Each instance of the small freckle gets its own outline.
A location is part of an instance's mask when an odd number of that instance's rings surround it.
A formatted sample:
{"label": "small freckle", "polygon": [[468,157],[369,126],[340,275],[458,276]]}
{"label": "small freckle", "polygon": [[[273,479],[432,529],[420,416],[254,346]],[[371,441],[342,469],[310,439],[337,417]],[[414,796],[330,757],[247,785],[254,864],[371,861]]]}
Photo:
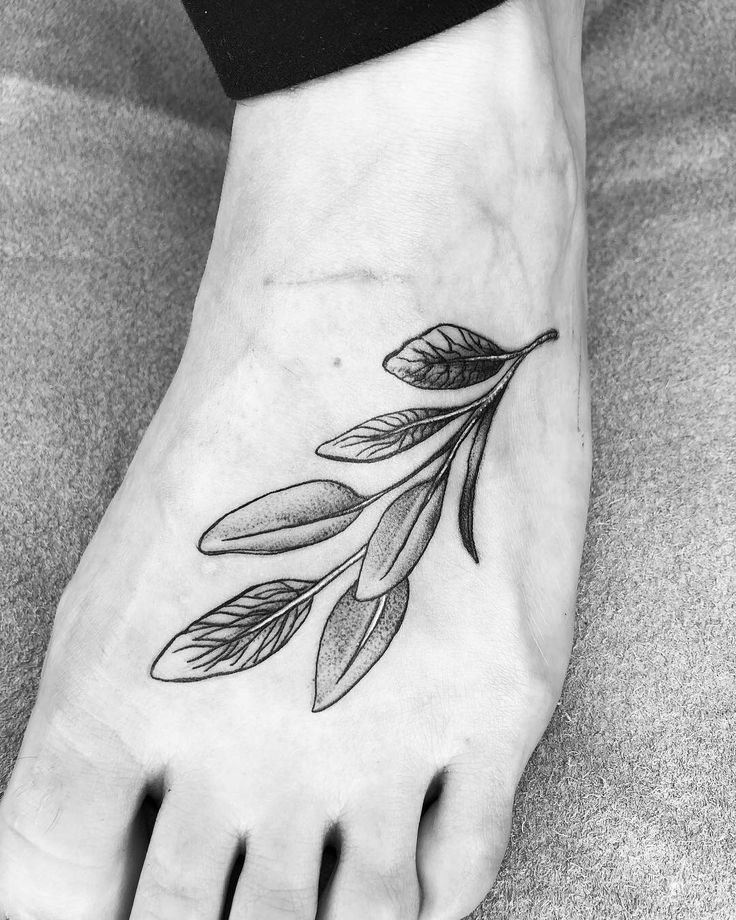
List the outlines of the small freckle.
{"label": "small freckle", "polygon": [[334,367],[341,367],[342,365],[342,361],[340,357],[335,357],[332,362]]}

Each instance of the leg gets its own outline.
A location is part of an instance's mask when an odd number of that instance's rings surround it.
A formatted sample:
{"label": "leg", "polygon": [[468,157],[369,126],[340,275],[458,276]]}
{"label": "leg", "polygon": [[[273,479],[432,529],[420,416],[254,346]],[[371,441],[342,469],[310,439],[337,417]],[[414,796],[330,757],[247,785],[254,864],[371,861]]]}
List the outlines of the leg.
{"label": "leg", "polygon": [[[318,911],[324,920],[384,917],[459,920],[490,888],[504,850],[515,785],[554,708],[567,665],[587,500],[590,454],[585,332],[582,92],[579,72],[580,4],[514,0],[503,7],[409,50],[301,88],[238,105],[217,227],[182,363],[121,487],[60,603],[38,700],[0,815],[0,908],[16,920],[116,917],[217,919],[232,860],[244,846],[245,861],[230,915],[235,919],[315,916],[321,851],[329,833],[339,842],[339,865]],[[356,566],[323,589],[288,643],[253,668],[204,680],[172,682],[183,657],[162,658],[155,681],[148,668],[175,632],[249,586],[286,578],[314,582],[364,544],[390,496],[330,540],[278,555],[220,555],[215,536],[197,552],[197,539],[218,516],[258,496],[307,480],[336,479],[367,496],[410,474],[433,440],[378,463],[345,465],[314,454],[314,448],[363,419],[408,406],[448,408],[465,400],[462,391],[413,388],[380,368],[383,357],[420,331],[441,323],[464,327],[516,348],[551,327],[560,335],[523,359],[497,408],[475,495],[475,563],[458,538],[455,519],[468,443],[457,453],[437,530],[413,573],[404,621],[373,667],[339,701],[331,667],[312,713],[315,659],[329,612],[357,575]],[[147,791],[164,798],[147,855],[137,809]],[[378,612],[369,642],[379,642],[391,610]],[[229,611],[208,624],[207,640],[218,638]],[[293,618],[268,640],[278,645],[297,620]],[[435,786],[440,796],[423,815],[426,792]],[[488,390],[480,377],[472,398]]]}

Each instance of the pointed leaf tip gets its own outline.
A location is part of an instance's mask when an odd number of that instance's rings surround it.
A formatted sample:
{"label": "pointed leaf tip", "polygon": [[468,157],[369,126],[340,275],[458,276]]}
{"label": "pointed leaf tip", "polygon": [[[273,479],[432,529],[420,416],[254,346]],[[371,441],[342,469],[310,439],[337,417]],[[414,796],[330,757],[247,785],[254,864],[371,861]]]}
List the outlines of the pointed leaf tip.
{"label": "pointed leaf tip", "polygon": [[436,408],[415,408],[397,411],[372,418],[352,428],[317,448],[318,455],[330,459],[351,462],[374,462],[394,456],[421,443],[440,431],[448,424],[459,417],[458,409]]}
{"label": "pointed leaf tip", "polygon": [[242,553],[264,555],[281,553],[323,541],[346,529],[361,513],[364,499],[348,486],[332,480],[313,480],[268,493],[232,511],[217,521],[200,539],[198,549],[205,554]]}
{"label": "pointed leaf tip", "polygon": [[444,476],[441,481],[427,480],[410,487],[391,503],[385,511],[368,543],[355,594],[361,600],[377,597],[392,588],[409,575],[421,557],[433,535],[440,518],[447,480]]}
{"label": "pointed leaf tip", "polygon": [[458,519],[461,538],[464,546],[475,562],[479,564],[479,557],[474,536],[474,508],[477,480],[481,463],[492,421],[493,413],[487,410],[476,427],[467,461],[467,467],[460,498],[458,515]]}
{"label": "pointed leaf tip", "polygon": [[321,638],[315,673],[315,695],[312,712],[323,711],[338,701],[360,681],[384,654],[401,626],[408,603],[409,593],[408,581],[404,580],[386,594],[363,602],[356,597],[354,583],[342,596],[327,619]]}
{"label": "pointed leaf tip", "polygon": [[309,591],[314,583],[291,579],[283,579],[254,586],[194,621],[168,643],[153,663],[150,673],[153,678],[160,681],[190,682],[242,671],[256,666],[280,650],[293,636],[303,623],[310,611],[313,599]]}
{"label": "pointed leaf tip", "polygon": [[510,377],[503,385],[499,387],[492,400],[486,407],[475,428],[470,449],[468,453],[465,475],[461,491],[458,514],[459,529],[463,545],[476,563],[480,562],[474,535],[474,508],[478,477],[493,419],[510,382]]}

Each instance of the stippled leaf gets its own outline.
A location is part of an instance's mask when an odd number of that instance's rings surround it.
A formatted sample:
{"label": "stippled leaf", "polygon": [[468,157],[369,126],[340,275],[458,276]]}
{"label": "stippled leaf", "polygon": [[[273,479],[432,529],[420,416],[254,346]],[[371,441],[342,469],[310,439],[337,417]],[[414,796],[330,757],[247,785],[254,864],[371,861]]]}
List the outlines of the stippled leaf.
{"label": "stippled leaf", "polygon": [[314,712],[324,710],[336,702],[356,685],[384,654],[400,627],[408,604],[409,590],[408,580],[403,580],[387,593],[369,600],[358,600],[355,594],[356,584],[352,585],[339,600],[327,620],[322,634],[316,666]]}
{"label": "stippled leaf", "polygon": [[474,506],[476,487],[480,466],[491,425],[492,415],[485,413],[481,419],[475,431],[468,457],[466,474],[462,489],[459,507],[459,528],[463,544],[475,562],[480,562],[474,538]]}
{"label": "stippled leaf", "polygon": [[475,429],[471,446],[468,455],[466,473],[462,488],[459,506],[459,528],[463,544],[475,562],[480,562],[474,538],[474,506],[476,489],[479,472],[491,426],[497,409],[510,381],[510,376],[505,384],[499,388],[483,413]]}
{"label": "stippled leaf", "polygon": [[253,586],[195,621],[173,638],[156,659],[151,669],[151,676],[161,681],[196,681],[219,675],[235,673],[254,667],[274,654],[290,640],[305,620],[312,606],[312,582],[285,579]]}
{"label": "stippled leaf", "polygon": [[486,337],[467,329],[449,324],[443,324],[432,328],[403,344],[400,349],[388,355],[383,362],[384,369],[410,385],[425,389],[456,389],[473,385],[491,378],[501,369],[512,353],[506,351]]}
{"label": "stippled leaf", "polygon": [[328,539],[348,527],[362,511],[364,498],[344,484],[329,480],[313,480],[266,494],[234,510],[217,521],[201,538],[199,544],[200,551],[208,555],[228,553],[267,554],[281,553]]}
{"label": "stippled leaf", "polygon": [[427,546],[436,528],[441,512],[447,480],[443,475],[440,481],[427,480],[409,488],[390,504],[383,514],[368,543],[355,594],[361,600],[377,597],[394,587],[408,575],[417,563]]}
{"label": "stippled leaf", "polygon": [[368,420],[320,446],[316,454],[331,459],[352,462],[372,462],[388,458],[411,448],[440,431],[443,427],[459,417],[461,411],[442,408],[413,408],[378,416]]}

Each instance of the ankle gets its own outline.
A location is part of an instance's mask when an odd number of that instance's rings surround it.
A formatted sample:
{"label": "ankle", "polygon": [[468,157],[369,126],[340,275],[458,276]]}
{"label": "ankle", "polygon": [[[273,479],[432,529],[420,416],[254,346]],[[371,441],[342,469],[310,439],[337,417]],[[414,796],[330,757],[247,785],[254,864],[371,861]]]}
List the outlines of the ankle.
{"label": "ankle", "polygon": [[360,269],[365,272],[407,274],[438,263],[447,249],[448,236],[462,227],[447,224],[469,222],[474,209],[484,213],[515,208],[514,187],[521,183],[534,184],[533,198],[552,200],[558,221],[561,208],[570,216],[581,193],[581,133],[574,128],[583,104],[575,86],[558,84],[579,79],[579,63],[574,62],[574,22],[569,24],[568,48],[557,34],[552,39],[539,0],[518,0],[430,40],[381,59],[292,90],[237,105],[230,156],[214,245],[229,273],[236,265],[249,272],[248,281],[258,286],[272,279],[301,278]]}

